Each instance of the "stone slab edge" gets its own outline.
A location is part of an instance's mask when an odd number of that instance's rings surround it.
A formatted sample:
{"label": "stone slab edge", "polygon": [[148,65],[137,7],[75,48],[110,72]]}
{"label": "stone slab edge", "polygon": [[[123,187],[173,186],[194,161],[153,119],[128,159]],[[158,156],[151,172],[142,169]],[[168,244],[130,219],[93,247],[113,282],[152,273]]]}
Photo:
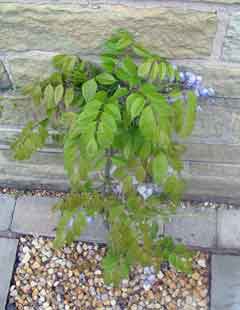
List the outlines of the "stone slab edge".
{"label": "stone slab edge", "polygon": [[[14,267],[17,250],[18,244],[18,240],[14,239],[0,238],[0,242],[2,243],[2,248],[3,246],[6,256],[4,257],[2,256],[3,261],[2,262],[5,265],[1,267],[3,268],[2,270],[0,265],[0,268],[1,276],[3,279],[1,278],[0,287],[0,310],[5,310],[5,306],[7,301],[9,289],[10,284]],[[1,259],[0,262],[1,263]]]}
{"label": "stone slab edge", "polygon": [[[198,228],[197,233],[192,221],[184,221],[180,220],[178,225],[182,225],[184,227],[176,227],[176,222],[174,227],[166,223],[161,226],[160,234],[166,234],[167,233],[173,236],[176,240],[180,239],[176,235],[179,231],[183,233],[183,240],[188,247],[206,250],[216,253],[227,253],[240,254],[240,228],[236,233],[236,222],[231,222],[232,213],[237,214],[240,220],[240,209],[236,208],[230,209],[226,207],[221,207],[216,210],[206,207],[206,209],[201,209],[201,214],[208,214],[212,219],[208,219],[207,223],[204,227],[204,220],[197,218]],[[16,212],[21,213],[18,207],[18,202],[23,198],[19,197],[17,201],[12,224],[9,232],[4,234],[6,236],[13,237],[17,237],[23,234],[26,235],[54,237],[55,222],[53,223],[49,221],[46,225],[46,234],[44,231],[44,226],[41,226],[41,231],[32,231],[32,226],[24,222],[21,226],[21,221],[24,221],[25,217],[21,216],[20,222],[16,218]],[[102,244],[107,244],[107,229],[104,223],[101,219],[97,219],[96,224],[92,228],[90,224],[80,239],[78,241],[89,242],[94,242]],[[229,220],[225,222],[228,227],[221,231],[219,223],[222,222],[220,217],[222,213],[225,218],[227,213]],[[200,207],[189,207],[185,209],[180,210],[184,212],[192,212],[196,211],[196,208],[200,211]],[[48,212],[52,205],[51,202],[56,202],[56,198],[48,198],[49,203],[46,206],[47,211],[42,212]],[[209,230],[209,234],[211,234],[211,238],[205,241],[201,239],[206,235],[206,229]],[[222,235],[225,230],[228,235],[224,238],[227,240],[228,244],[221,241],[223,239]],[[30,196],[28,196],[31,201],[32,197],[35,199],[42,199],[42,197]],[[26,205],[23,210],[28,210]],[[236,234],[238,234],[239,238],[236,238]],[[37,203],[35,204],[39,206],[41,204]],[[34,212],[32,208],[31,206],[31,212]],[[212,227],[208,227],[209,224]]]}

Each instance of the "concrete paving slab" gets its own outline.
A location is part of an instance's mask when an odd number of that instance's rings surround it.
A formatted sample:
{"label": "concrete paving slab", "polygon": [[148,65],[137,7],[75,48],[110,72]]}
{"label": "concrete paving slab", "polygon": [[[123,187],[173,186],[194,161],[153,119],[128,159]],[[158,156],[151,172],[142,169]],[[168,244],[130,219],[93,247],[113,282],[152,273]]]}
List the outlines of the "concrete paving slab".
{"label": "concrete paving slab", "polygon": [[165,234],[173,237],[176,241],[181,242],[189,246],[194,246],[206,248],[209,247],[216,247],[216,209],[205,209],[190,207],[192,208],[178,208],[176,215],[171,216],[171,222],[165,224]]}
{"label": "concrete paving slab", "polygon": [[218,255],[212,255],[212,264],[211,297],[211,310],[240,310],[240,256]]}
{"label": "concrete paving slab", "polygon": [[[55,231],[58,221],[60,217],[60,212],[56,213],[53,213],[52,208],[53,206],[59,199],[51,197],[23,196],[17,199],[13,220],[11,227],[11,231],[22,234],[38,235],[51,237],[55,237]],[[80,241],[84,241],[102,243],[106,243],[108,231],[102,217],[99,216],[94,219],[92,223],[88,224],[87,228],[82,234],[79,239]]]}
{"label": "concrete paving slab", "polygon": [[221,208],[217,210],[217,235],[218,237],[217,242],[218,248],[233,249],[240,250],[240,210],[238,209],[231,209]]}
{"label": "concrete paving slab", "polygon": [[14,267],[16,254],[17,250],[18,240],[14,239],[12,239],[0,238],[0,310],[5,310],[5,306],[7,301],[10,284],[12,276],[13,269]]}
{"label": "concrete paving slab", "polygon": [[11,227],[11,231],[23,234],[37,235],[48,236],[54,236],[55,232],[54,231],[58,221],[60,214],[52,211],[52,207],[58,200],[57,198],[49,197],[27,196],[22,196],[17,199],[16,204],[13,220]]}
{"label": "concrete paving slab", "polygon": [[6,194],[0,194],[0,231],[4,231],[8,230],[11,223],[13,211],[14,211],[15,201],[14,197],[11,196]]}

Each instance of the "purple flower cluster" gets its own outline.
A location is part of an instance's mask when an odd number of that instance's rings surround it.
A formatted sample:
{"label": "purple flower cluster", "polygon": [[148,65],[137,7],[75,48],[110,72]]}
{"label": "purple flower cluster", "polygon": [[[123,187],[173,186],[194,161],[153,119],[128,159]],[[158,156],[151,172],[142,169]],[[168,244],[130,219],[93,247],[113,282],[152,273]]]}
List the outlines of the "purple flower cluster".
{"label": "purple flower cluster", "polygon": [[191,72],[187,71],[188,72],[180,72],[179,74],[180,80],[183,84],[185,89],[190,89],[194,90],[197,97],[204,97],[202,98],[213,97],[215,94],[215,92],[213,88],[207,88],[202,85],[202,77]]}
{"label": "purple flower cluster", "polygon": [[150,266],[152,267],[144,267],[144,273],[143,286],[144,290],[149,290],[152,286],[156,280],[157,279],[154,267]]}

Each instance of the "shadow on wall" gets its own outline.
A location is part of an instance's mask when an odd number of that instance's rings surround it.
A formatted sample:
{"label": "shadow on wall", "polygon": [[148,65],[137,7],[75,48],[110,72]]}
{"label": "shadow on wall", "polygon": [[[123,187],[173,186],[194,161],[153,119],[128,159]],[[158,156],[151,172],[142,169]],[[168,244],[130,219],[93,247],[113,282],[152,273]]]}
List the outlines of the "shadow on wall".
{"label": "shadow on wall", "polygon": [[3,62],[0,59],[0,91],[5,91],[11,89],[12,89],[12,84],[7,71],[5,67]]}

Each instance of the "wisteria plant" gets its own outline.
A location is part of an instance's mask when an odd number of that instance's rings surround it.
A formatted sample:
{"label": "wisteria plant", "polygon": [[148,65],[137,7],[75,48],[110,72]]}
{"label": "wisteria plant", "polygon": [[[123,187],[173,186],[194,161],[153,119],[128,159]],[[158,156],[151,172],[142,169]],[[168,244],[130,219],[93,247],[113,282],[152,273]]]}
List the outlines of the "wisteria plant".
{"label": "wisteria plant", "polygon": [[184,189],[184,181],[180,175],[183,168],[182,156],[186,148],[179,141],[191,134],[195,124],[197,103],[197,97],[211,95],[213,91],[202,87],[200,78],[189,72],[179,72],[177,67],[169,63],[166,59],[147,50],[134,40],[133,36],[126,31],[120,30],[111,36],[104,44],[100,65],[85,61],[74,55],[58,55],[53,58],[54,72],[46,79],[36,82],[25,88],[25,94],[31,96],[35,105],[38,116],[27,124],[11,147],[17,160],[28,159],[32,154],[45,145],[51,128],[55,129],[56,134],[51,137],[64,148],[64,165],[71,184],[71,192],[54,207],[61,210],[62,216],[58,225],[55,246],[61,247],[74,241],[95,217],[101,215],[107,224],[109,229],[108,252],[102,263],[107,283],[117,283],[128,275],[131,267],[137,264],[152,266],[159,269],[163,261],[169,261],[177,270],[187,272],[191,271],[191,254],[183,245],[175,244],[171,238],[159,235],[159,224],[176,210]]}

